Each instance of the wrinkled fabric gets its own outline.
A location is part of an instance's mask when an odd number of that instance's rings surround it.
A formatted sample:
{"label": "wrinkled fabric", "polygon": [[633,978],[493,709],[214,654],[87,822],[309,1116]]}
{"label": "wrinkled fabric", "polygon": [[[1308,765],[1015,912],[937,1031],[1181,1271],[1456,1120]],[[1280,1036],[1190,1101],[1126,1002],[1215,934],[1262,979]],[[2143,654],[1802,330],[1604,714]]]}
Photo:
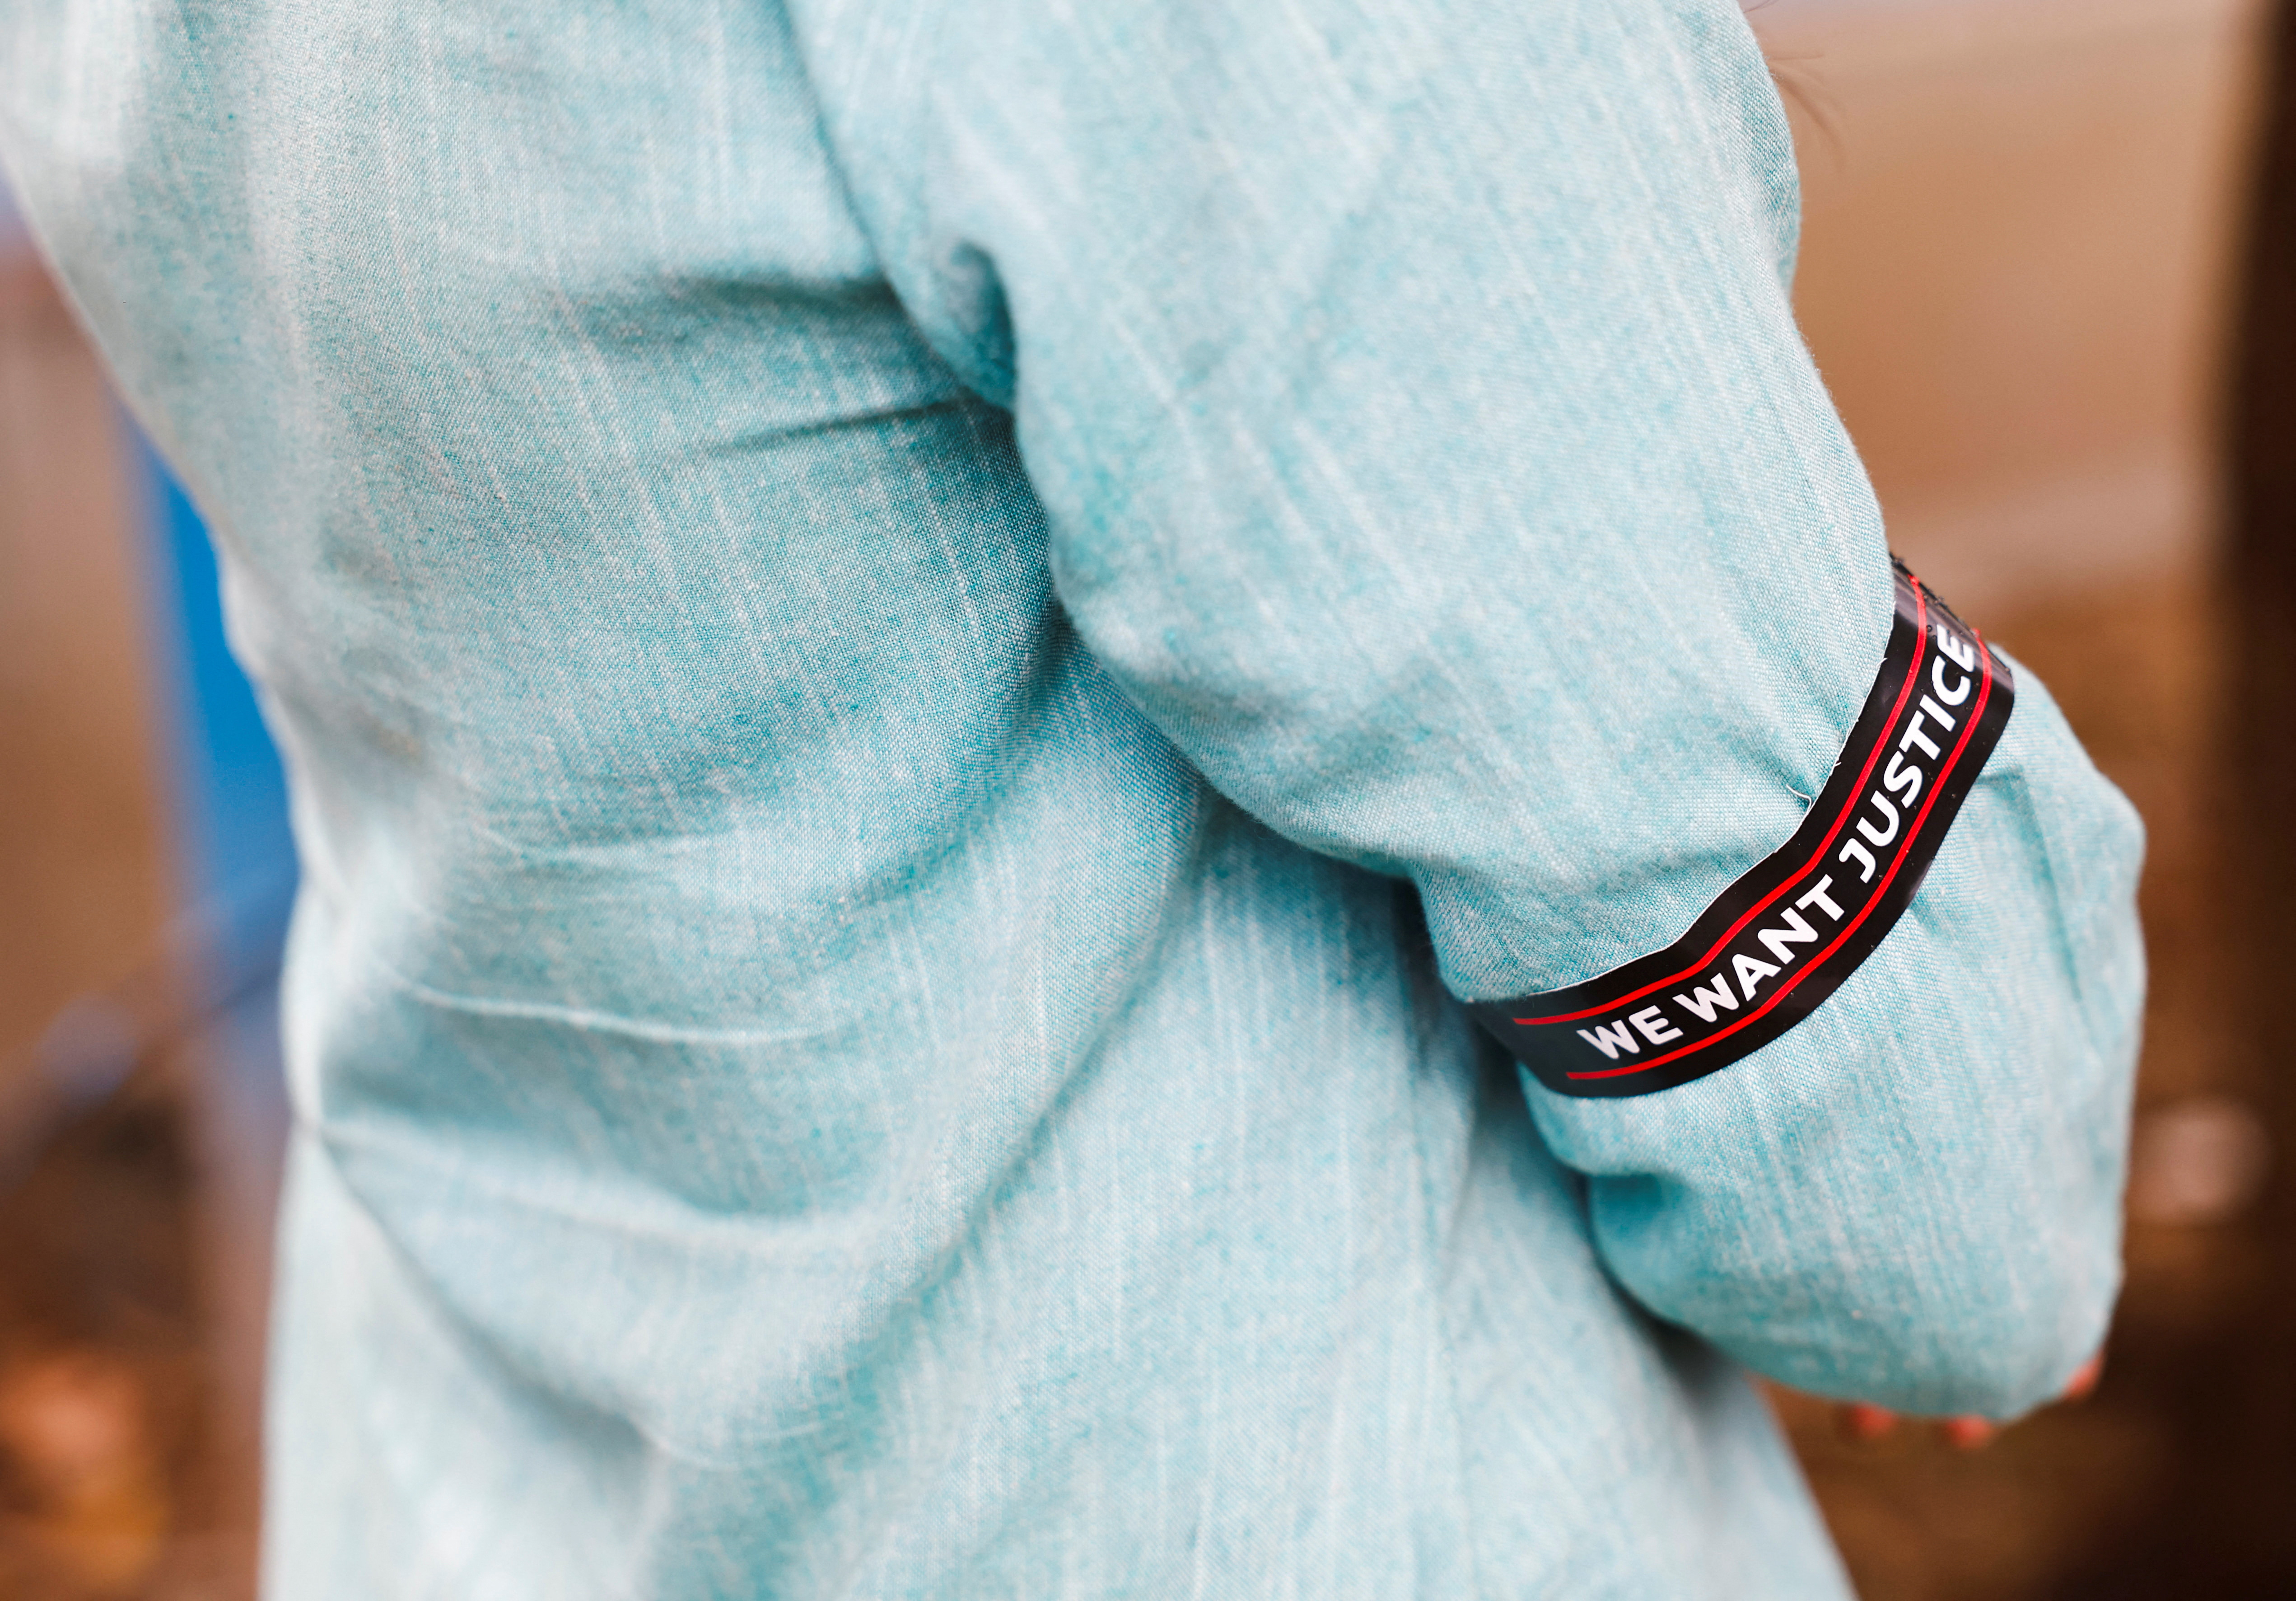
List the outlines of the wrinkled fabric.
{"label": "wrinkled fabric", "polygon": [[1908,915],[1816,1017],[1726,1071],[1651,1096],[1569,1101],[1523,1082],[1456,1003],[1553,989],[1661,946],[1796,827],[1879,665],[1891,602],[1880,514],[1789,312],[1797,201],[1788,132],[1757,47],[1728,0],[1055,1],[0,0],[0,151],[79,308],[217,533],[234,636],[289,758],[304,869],[284,1001],[297,1113],[273,1380],[266,1585],[272,1597],[1841,1597],[1846,1584],[1746,1368],[1829,1395],[2007,1416],[2046,1398],[2097,1344],[2117,1283],[2117,1199],[2143,971],[2131,905],[2139,832],[2034,679]]}

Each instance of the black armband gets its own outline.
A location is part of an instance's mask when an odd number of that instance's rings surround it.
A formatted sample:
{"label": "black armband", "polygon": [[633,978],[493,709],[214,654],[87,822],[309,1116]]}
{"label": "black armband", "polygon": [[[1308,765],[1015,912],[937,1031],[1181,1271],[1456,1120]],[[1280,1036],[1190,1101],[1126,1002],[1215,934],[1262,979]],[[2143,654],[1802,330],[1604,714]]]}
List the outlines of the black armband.
{"label": "black armband", "polygon": [[1586,981],[1537,996],[1473,1005],[1473,1013],[1549,1089],[1575,1096],[1629,1096],[1671,1088],[1722,1069],[1784,1033],[1819,1006],[1882,940],[1905,910],[2013,710],[2014,687],[2008,665],[1900,563],[1893,563],[1897,606],[1882,669],[1826,784],[1789,842],[1723,891],[1676,943]]}

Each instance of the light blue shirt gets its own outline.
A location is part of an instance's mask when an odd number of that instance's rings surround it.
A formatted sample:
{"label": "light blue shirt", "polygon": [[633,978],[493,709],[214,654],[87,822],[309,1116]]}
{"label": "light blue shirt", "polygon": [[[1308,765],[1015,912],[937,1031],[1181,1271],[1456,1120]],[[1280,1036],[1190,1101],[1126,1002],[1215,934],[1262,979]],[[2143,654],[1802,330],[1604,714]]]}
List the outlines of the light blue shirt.
{"label": "light blue shirt", "polygon": [[1880,515],[1789,312],[1797,198],[1787,128],[1758,50],[1730,0],[0,0],[0,152],[90,324],[218,532],[235,638],[291,759],[305,879],[285,989],[296,1137],[275,1346],[267,1568],[274,1598],[1840,1597],[1845,1581],[1745,1370],[1915,1410],[2013,1413],[2047,1396],[2099,1342],[2117,1282],[2117,1199],[2143,971],[2131,903],[2140,834],[2034,679],[1908,915],[1809,1021],[1726,1071],[1652,1096],[1588,1101],[1525,1085],[1457,1004],[1570,984],[1662,946],[1798,825],[1874,677],[1891,610]]}

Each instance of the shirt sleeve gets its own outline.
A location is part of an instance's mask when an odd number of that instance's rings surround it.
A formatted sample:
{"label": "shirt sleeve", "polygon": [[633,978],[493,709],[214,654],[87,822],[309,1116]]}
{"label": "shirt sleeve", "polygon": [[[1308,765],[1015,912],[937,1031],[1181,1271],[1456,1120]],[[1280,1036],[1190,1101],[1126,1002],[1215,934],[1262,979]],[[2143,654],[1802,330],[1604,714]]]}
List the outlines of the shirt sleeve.
{"label": "shirt sleeve", "polygon": [[[1730,0],[796,0],[791,14],[853,198],[912,316],[968,384],[1013,409],[1064,606],[1097,658],[1220,790],[1291,839],[1417,885],[1447,983],[1469,1001],[1533,994],[1580,981],[1673,942],[1720,893],[1794,833],[1859,715],[1891,628],[1892,579],[1873,494],[1792,322],[1788,292],[1798,204],[1788,129],[1756,45]],[[1611,1270],[1642,1303],[1789,1383],[1913,1408],[2012,1413],[2048,1395],[2100,1341],[2118,1278],[2118,1193],[2143,973],[2132,903],[2140,830],[2028,674],[2013,715],[1908,913],[1849,981],[1803,1023],[1722,1071],[1644,1096],[1578,1100],[1526,1082],[1538,1128],[1587,1181],[1590,1227]]]}

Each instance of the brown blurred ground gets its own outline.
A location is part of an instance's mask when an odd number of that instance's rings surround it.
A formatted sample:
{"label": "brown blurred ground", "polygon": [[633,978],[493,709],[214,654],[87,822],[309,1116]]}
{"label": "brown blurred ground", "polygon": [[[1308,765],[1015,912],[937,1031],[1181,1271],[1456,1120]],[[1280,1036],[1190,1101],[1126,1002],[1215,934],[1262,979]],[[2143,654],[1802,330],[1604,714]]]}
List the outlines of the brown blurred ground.
{"label": "brown blurred ground", "polygon": [[[2246,178],[2256,0],[1774,0],[1757,17],[1799,101],[1808,218],[1799,301],[1814,349],[1874,475],[1898,545],[1946,595],[2049,683],[2098,760],[2145,814],[2152,845],[2143,896],[2153,965],[2129,1280],[2107,1380],[2095,1401],[2043,1415],[1978,1455],[1956,1454],[1914,1429],[1880,1444],[1850,1444],[1812,1402],[1779,1400],[1866,1601],[2296,1596],[2285,1541],[2294,1406],[2269,1383],[2292,1332],[2295,1137],[2258,1036],[2240,962],[2259,947],[2242,838],[2256,827],[2249,764],[2260,738],[2295,741],[2243,679],[2243,596],[2227,588],[2217,472],[2225,343]],[[0,1171],[0,1597],[244,1597],[251,1515],[244,1396],[215,1375],[245,1368],[250,1335],[218,1306],[245,1301],[244,1268],[207,1235],[199,1069],[151,1052],[121,1096],[70,1128],[29,1176]],[[0,262],[0,1108],[37,1060],[26,1048],[69,998],[126,978],[148,958],[168,911],[145,620],[119,438],[90,358],[37,274]]]}

